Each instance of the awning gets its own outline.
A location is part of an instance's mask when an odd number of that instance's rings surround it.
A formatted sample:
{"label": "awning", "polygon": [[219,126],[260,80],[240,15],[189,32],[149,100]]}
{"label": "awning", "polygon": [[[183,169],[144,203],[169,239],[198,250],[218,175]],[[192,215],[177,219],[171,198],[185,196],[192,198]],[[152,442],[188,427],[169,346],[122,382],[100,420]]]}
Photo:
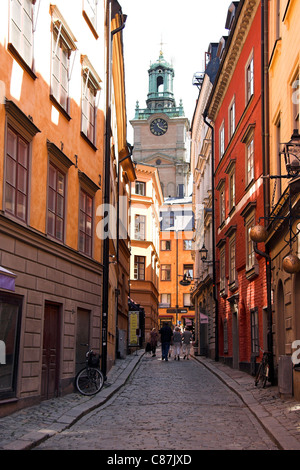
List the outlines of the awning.
{"label": "awning", "polygon": [[12,272],[0,266],[0,289],[3,289],[15,292],[15,278],[18,276]]}

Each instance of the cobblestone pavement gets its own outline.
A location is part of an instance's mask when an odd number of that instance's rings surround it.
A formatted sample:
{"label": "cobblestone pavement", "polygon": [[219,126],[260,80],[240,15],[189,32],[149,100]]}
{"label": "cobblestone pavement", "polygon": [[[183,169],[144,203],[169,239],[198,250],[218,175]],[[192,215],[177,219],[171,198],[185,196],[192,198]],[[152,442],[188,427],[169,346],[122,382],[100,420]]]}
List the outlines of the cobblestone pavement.
{"label": "cobblestone pavement", "polygon": [[164,449],[173,450],[243,450],[275,450],[277,447],[239,397],[224,385],[220,380],[201,364],[193,360],[169,361],[169,363],[145,355],[128,382],[117,394],[102,407],[85,416],[69,429],[49,439],[37,449],[78,450],[160,450]]}
{"label": "cobblestone pavement", "polygon": [[[175,361],[163,362],[139,351],[118,361],[108,374],[107,386],[95,397],[84,397],[76,393],[44,402],[0,419],[0,449],[17,450],[34,448],[41,449],[130,449],[244,449],[271,449],[300,450],[300,404],[293,399],[280,399],[277,387],[255,388],[253,378],[247,374],[203,357],[197,357],[189,361]],[[102,440],[95,442],[95,435],[100,435]]]}

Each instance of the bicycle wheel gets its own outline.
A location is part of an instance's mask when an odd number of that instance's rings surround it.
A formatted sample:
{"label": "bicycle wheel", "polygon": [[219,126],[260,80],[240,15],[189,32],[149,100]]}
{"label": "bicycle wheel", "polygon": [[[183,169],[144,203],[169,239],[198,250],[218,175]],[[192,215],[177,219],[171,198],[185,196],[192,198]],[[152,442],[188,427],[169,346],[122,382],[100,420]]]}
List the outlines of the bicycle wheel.
{"label": "bicycle wheel", "polygon": [[255,379],[255,386],[257,386],[260,381],[262,376],[263,364],[264,363],[260,363]]}
{"label": "bicycle wheel", "polygon": [[269,365],[267,362],[264,366],[263,372],[263,376],[262,383],[263,388],[265,388],[267,380],[268,380],[269,374]]}
{"label": "bicycle wheel", "polygon": [[80,393],[84,395],[89,396],[93,395],[99,392],[103,386],[104,382],[104,378],[102,372],[96,368],[89,367],[81,370],[77,375],[75,384],[77,389]]}

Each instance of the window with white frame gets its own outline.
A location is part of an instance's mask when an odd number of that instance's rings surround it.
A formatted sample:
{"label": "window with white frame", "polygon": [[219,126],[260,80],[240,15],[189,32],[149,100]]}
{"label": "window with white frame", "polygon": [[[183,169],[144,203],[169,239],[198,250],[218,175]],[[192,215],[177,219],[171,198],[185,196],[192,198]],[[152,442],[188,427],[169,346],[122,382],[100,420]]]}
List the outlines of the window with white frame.
{"label": "window with white frame", "polygon": [[235,106],[235,98],[234,98],[231,103],[231,104],[229,108],[229,138],[230,140],[235,131],[235,113],[236,115]]}
{"label": "window with white frame", "polygon": [[231,236],[233,237],[229,240],[229,284],[232,285],[236,282],[236,243],[235,236]]}
{"label": "window with white frame", "polygon": [[220,160],[223,156],[225,151],[225,127],[224,122],[223,122],[220,127],[219,134],[219,152]]}
{"label": "window with white frame", "polygon": [[255,258],[254,245],[252,240],[251,239],[250,235],[250,231],[252,227],[254,224],[254,216],[252,217],[247,219],[246,224],[246,270],[249,270],[253,268],[255,263]]}
{"label": "window with white frame", "polygon": [[146,194],[146,184],[145,182],[137,181],[135,183],[135,194],[145,196]]}
{"label": "window with white frame", "polygon": [[167,308],[171,306],[171,294],[169,293],[164,293],[160,295],[160,302],[159,307],[162,308]]}
{"label": "window with white frame", "polygon": [[51,98],[55,100],[66,113],[68,114],[69,110],[69,82],[71,78],[71,68],[74,58],[72,53],[76,51],[75,38],[63,19],[56,6],[51,6],[52,10],[52,50],[51,73]]}
{"label": "window with white frame", "polygon": [[225,195],[225,180],[223,179],[222,178],[217,186],[217,190],[219,191],[219,212],[220,210],[219,216],[219,220],[220,226],[225,222],[226,212],[226,207],[225,202],[226,204]]}
{"label": "window with white frame", "polygon": [[135,234],[134,238],[137,240],[145,240],[146,230],[146,226],[145,228],[146,222],[146,217],[143,215],[136,214],[135,217]]}
{"label": "window with white frame", "polygon": [[252,55],[249,60],[246,66],[246,104],[248,103],[254,93],[254,62],[253,55]]}
{"label": "window with white frame", "polygon": [[97,10],[98,0],[83,0],[83,15],[90,27],[91,26],[96,32],[97,28]]}
{"label": "window with white frame", "polygon": [[235,164],[236,160],[235,159],[231,159],[225,171],[226,174],[228,174],[228,195],[229,209],[229,213],[234,209],[235,205],[236,190],[235,173]]}
{"label": "window with white frame", "polygon": [[298,70],[291,84],[291,91],[292,113],[292,131],[293,133],[294,129],[298,129],[299,131],[299,115],[300,89],[299,72]]}
{"label": "window with white frame", "polygon": [[190,307],[191,305],[191,298],[190,293],[184,293],[183,296],[183,306],[186,307]]}
{"label": "window with white frame", "polygon": [[10,0],[10,33],[9,42],[24,61],[30,68],[32,68],[33,56],[33,8],[36,0]]}
{"label": "window with white frame", "polygon": [[254,178],[254,136],[252,135],[249,140],[246,144],[246,181],[247,185],[251,183],[251,182]]}
{"label": "window with white frame", "polygon": [[226,272],[225,259],[225,246],[223,246],[220,250],[220,293],[221,295],[224,293],[225,289],[225,276]]}
{"label": "window with white frame", "polygon": [[81,131],[84,136],[94,145],[96,145],[96,127],[97,105],[97,98],[100,91],[100,77],[96,73],[86,56],[81,56],[82,66],[82,101],[81,110],[82,114],[81,125]]}

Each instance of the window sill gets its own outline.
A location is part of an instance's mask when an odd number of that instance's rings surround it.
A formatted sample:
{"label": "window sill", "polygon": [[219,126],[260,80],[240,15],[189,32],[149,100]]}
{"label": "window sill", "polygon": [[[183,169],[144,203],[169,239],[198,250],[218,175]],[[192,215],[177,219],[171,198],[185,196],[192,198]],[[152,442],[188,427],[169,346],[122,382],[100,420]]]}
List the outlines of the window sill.
{"label": "window sill", "polygon": [[86,135],[82,130],[80,133],[81,136],[88,144],[94,151],[97,151],[98,149],[93,143]]}
{"label": "window sill", "polygon": [[229,283],[229,289],[232,293],[233,292],[238,289],[238,285],[237,280],[232,281],[234,282]]}
{"label": "window sill", "polygon": [[64,109],[52,94],[50,94],[50,100],[62,115],[69,121],[71,120],[71,118],[67,111]]}
{"label": "window sill", "polygon": [[12,43],[9,43],[7,47],[7,48],[12,55],[23,69],[27,72],[32,79],[34,80],[38,77],[36,75],[30,67],[22,57]]}
{"label": "window sill", "polygon": [[85,10],[84,11],[83,9],[82,14],[86,21],[90,29],[96,40],[100,37],[99,36],[89,17]]}
{"label": "window sill", "polygon": [[250,268],[246,268],[246,279],[248,279],[250,281],[258,277],[259,271],[258,267],[259,266],[255,265],[254,266]]}

